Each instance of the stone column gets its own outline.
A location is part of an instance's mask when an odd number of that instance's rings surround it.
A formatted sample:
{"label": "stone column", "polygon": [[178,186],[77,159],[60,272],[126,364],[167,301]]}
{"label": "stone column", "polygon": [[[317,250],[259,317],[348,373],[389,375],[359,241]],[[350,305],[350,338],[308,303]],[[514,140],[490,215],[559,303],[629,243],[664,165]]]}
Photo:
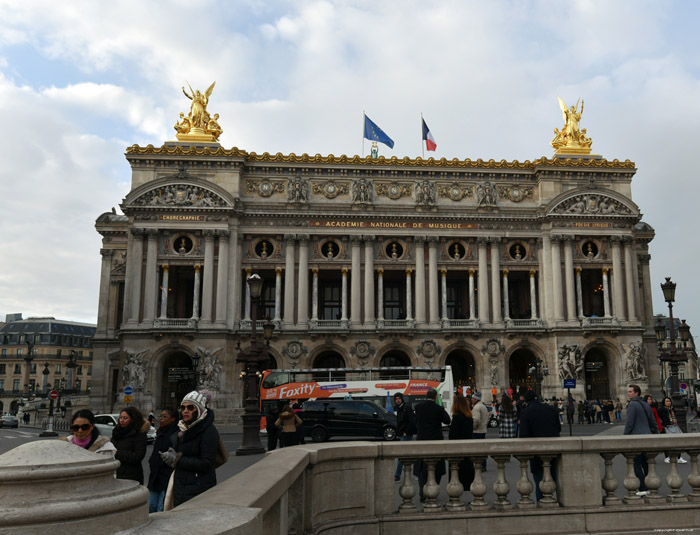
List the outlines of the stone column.
{"label": "stone column", "polygon": [[441,308],[442,312],[441,317],[443,324],[447,325],[448,320],[447,303],[447,278],[446,280],[447,270],[442,268],[441,273]]}
{"label": "stone column", "polygon": [[509,270],[505,269],[502,273],[503,281],[503,304],[504,320],[508,321],[511,319],[509,313],[509,285],[508,280]]}
{"label": "stone column", "polygon": [[563,301],[562,296],[563,292],[562,277],[561,259],[560,236],[552,236],[551,239],[552,243],[551,250],[552,282],[554,313],[554,321],[564,321]]}
{"label": "stone column", "polygon": [[247,282],[248,278],[252,275],[252,269],[248,268],[247,267],[245,281],[246,279],[245,290],[244,313],[244,322],[251,322],[251,311],[252,303],[251,299],[250,288]]}
{"label": "stone column", "polygon": [[437,238],[430,238],[428,243],[429,247],[429,269],[428,276],[429,284],[428,288],[429,302],[429,319],[430,325],[437,329],[440,325],[439,310],[438,278],[437,259]]}
{"label": "stone column", "polygon": [[282,287],[282,268],[275,268],[275,314],[274,321],[278,329],[281,325],[281,309]]}
{"label": "stone column", "polygon": [[212,317],[213,292],[214,256],[214,232],[210,230],[204,230],[205,241],[204,248],[204,266],[203,279],[202,300],[201,323],[206,324],[211,323]]}
{"label": "stone column", "polygon": [[628,317],[629,321],[638,321],[638,316],[636,310],[636,295],[634,281],[634,272],[633,253],[632,249],[633,243],[631,239],[625,239],[624,244],[625,272]]}
{"label": "stone column", "polygon": [[604,317],[611,317],[610,311],[609,294],[609,287],[608,276],[609,268],[603,268],[602,271],[603,286],[604,296],[603,294],[604,302]]}
{"label": "stone column", "polygon": [[228,279],[227,327],[230,329],[238,328],[241,314],[241,298],[242,284],[241,280],[242,270],[241,262],[242,252],[242,240],[238,233],[237,227],[230,230],[229,249],[229,265],[231,273]]}
{"label": "stone column", "polygon": [[311,326],[313,327],[318,324],[318,269],[313,267],[312,272],[312,307]]}
{"label": "stone column", "polygon": [[230,233],[225,230],[218,231],[219,243],[217,277],[216,306],[216,314],[215,323],[219,326],[224,327],[227,323],[227,295],[229,272],[228,267],[229,251],[228,253]]}
{"label": "stone column", "polygon": [[493,238],[491,241],[491,262],[492,306],[493,324],[503,324],[501,308],[502,307],[501,300],[500,275],[500,256],[501,250],[500,245],[501,241],[500,238]]}
{"label": "stone column", "polygon": [[165,263],[162,267],[162,276],[161,283],[162,287],[161,292],[161,306],[160,319],[167,319],[167,310],[169,286],[169,265]]}
{"label": "stone column", "polygon": [[131,309],[128,322],[130,324],[137,324],[140,318],[141,300],[142,271],[143,257],[143,238],[144,232],[141,230],[133,229],[134,241],[133,247],[134,251],[133,259],[132,282]]}
{"label": "stone column", "polygon": [[360,241],[356,236],[351,239],[351,292],[350,315],[350,328],[359,328],[361,325],[361,271]]}
{"label": "stone column", "polygon": [[538,319],[537,295],[536,282],[537,270],[530,270],[529,274],[530,276],[530,293],[531,319]]}
{"label": "stone column", "polygon": [[144,308],[144,323],[152,324],[155,317],[156,304],[158,296],[156,284],[158,274],[157,267],[157,256],[159,231],[156,229],[148,229],[146,268],[145,281]]}
{"label": "stone column", "polygon": [[639,305],[645,304],[641,312],[643,320],[646,325],[653,325],[652,293],[650,271],[650,262],[651,256],[648,254],[640,254],[637,259],[641,265],[642,273],[641,289],[643,297]]}
{"label": "stone column", "polygon": [[551,286],[552,284],[552,275],[551,277],[552,267],[551,260],[552,250],[551,241],[549,236],[544,235],[541,239],[542,248],[540,258],[540,288],[543,299],[540,303],[540,317],[546,320],[551,320],[553,312],[553,299]]}
{"label": "stone column", "polygon": [[468,273],[469,275],[469,319],[472,320],[476,319],[475,293],[475,284],[474,277],[475,273],[473,269],[470,269]]}
{"label": "stone column", "polygon": [[380,267],[377,271],[377,319],[378,327],[383,327],[384,325],[383,293],[383,276],[384,270]]}
{"label": "stone column", "polygon": [[195,273],[194,277],[193,300],[193,312],[192,319],[199,319],[199,306],[200,296],[201,274],[201,266],[197,264],[198,265],[194,265],[194,269]]}
{"label": "stone column", "polygon": [[418,327],[425,327],[426,323],[426,301],[425,278],[425,263],[424,245],[425,241],[423,237],[419,236],[414,239],[415,251],[415,320]]}
{"label": "stone column", "polygon": [[411,285],[412,269],[406,269],[406,319],[411,323],[414,321],[412,307],[412,283]]}
{"label": "stone column", "polygon": [[[101,249],[100,253],[102,257],[100,278],[99,299],[97,326],[96,332],[100,333],[106,333],[108,326],[109,297],[112,254],[112,250],[108,249]],[[121,326],[117,325],[114,327],[118,328]]]}
{"label": "stone column", "polygon": [[478,288],[479,310],[479,319],[482,324],[489,323],[490,319],[489,308],[488,276],[487,267],[487,254],[486,239],[482,238],[478,238]]}
{"label": "stone column", "polygon": [[565,275],[566,297],[567,321],[576,321],[577,319],[575,301],[575,287],[574,280],[573,257],[573,240],[570,236],[564,241],[565,263]]}
{"label": "stone column", "polygon": [[301,236],[299,243],[299,262],[298,285],[298,291],[297,326],[304,329],[308,327],[309,314],[308,310],[309,288],[308,289],[309,277],[308,259],[309,255],[309,236]]}
{"label": "stone column", "polygon": [[285,236],[285,273],[284,296],[284,311],[283,328],[291,328],[294,324],[294,281],[295,259],[295,236]]}
{"label": "stone column", "polygon": [[582,267],[575,268],[576,280],[576,295],[578,316],[579,320],[583,318],[582,292],[581,277]]}
{"label": "stone column", "polygon": [[[124,293],[122,315],[122,323],[126,324],[131,317],[131,300],[133,289],[133,274],[135,251],[134,242],[135,244],[134,233],[134,229],[128,232],[125,262],[125,272]],[[116,328],[120,328],[120,325],[116,325]]]}
{"label": "stone column", "polygon": [[616,316],[618,320],[625,321],[626,319],[626,314],[623,302],[623,289],[624,279],[622,267],[621,256],[620,237],[614,236],[610,239],[612,255],[613,267],[613,308],[612,313]]}
{"label": "stone column", "polygon": [[341,298],[341,328],[348,328],[347,302],[347,286],[348,288],[347,279],[347,268],[342,268],[342,275]]}
{"label": "stone column", "polygon": [[375,293],[374,278],[374,265],[373,256],[374,246],[372,238],[368,236],[365,239],[365,261],[364,272],[365,276],[364,295],[364,325],[368,328],[375,328],[376,324],[375,317],[375,310],[374,297]]}

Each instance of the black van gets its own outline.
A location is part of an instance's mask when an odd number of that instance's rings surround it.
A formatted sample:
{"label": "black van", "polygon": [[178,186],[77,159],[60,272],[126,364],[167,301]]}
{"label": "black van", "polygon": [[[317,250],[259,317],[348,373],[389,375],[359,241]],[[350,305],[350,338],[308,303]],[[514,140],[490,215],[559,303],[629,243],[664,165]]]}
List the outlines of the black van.
{"label": "black van", "polygon": [[369,437],[382,438],[386,440],[396,440],[397,417],[371,401],[351,400],[327,400],[308,401],[303,404],[303,409],[300,416],[303,421],[304,434],[316,442],[323,442],[332,437]]}

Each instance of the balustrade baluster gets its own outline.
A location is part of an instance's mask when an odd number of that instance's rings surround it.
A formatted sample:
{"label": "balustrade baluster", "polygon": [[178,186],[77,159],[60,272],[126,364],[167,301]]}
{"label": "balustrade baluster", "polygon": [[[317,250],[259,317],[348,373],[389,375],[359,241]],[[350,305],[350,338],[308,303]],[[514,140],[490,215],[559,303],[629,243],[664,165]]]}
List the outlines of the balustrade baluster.
{"label": "balustrade baluster", "polygon": [[437,500],[440,492],[440,488],[436,480],[435,474],[436,464],[439,462],[444,464],[444,460],[440,459],[425,459],[424,461],[427,466],[427,480],[422,492],[425,498],[425,502],[423,506],[423,511],[427,513],[435,513],[441,511],[441,507]]}
{"label": "balustrade baluster", "polygon": [[403,466],[403,480],[399,490],[399,494],[403,500],[399,507],[399,513],[413,513],[417,512],[417,508],[413,501],[416,492],[411,475],[414,459],[399,459]]}
{"label": "balustrade baluster", "polygon": [[683,481],[678,471],[678,467],[677,463],[680,452],[674,451],[670,451],[670,471],[666,479],[666,480],[671,492],[667,497],[667,501],[672,503],[683,502],[687,502],[688,500],[687,496],[680,493],[680,489]]}
{"label": "balustrade baluster", "polygon": [[540,455],[543,465],[543,478],[540,484],[540,489],[542,496],[538,504],[539,507],[546,508],[558,507],[558,501],[552,496],[556,489],[556,484],[552,477],[551,470],[551,463],[555,456],[553,455]]}
{"label": "balustrade baluster", "polygon": [[644,503],[641,496],[637,496],[636,493],[640,486],[640,481],[635,474],[634,469],[634,459],[638,453],[631,452],[633,453],[623,453],[626,459],[627,467],[627,473],[623,483],[627,491],[627,495],[623,497],[623,502],[627,504],[631,504],[635,505]]}
{"label": "balustrade baluster", "polygon": [[482,464],[486,459],[486,457],[471,457],[473,464],[474,464],[475,474],[474,480],[470,487],[470,493],[474,496],[474,500],[470,504],[470,510],[485,510],[489,509],[489,505],[484,501],[484,495],[486,494],[487,488],[483,481],[482,474]]}
{"label": "balustrade baluster", "polygon": [[528,468],[527,463],[533,457],[528,455],[515,455],[515,458],[520,462],[520,478],[517,484],[517,490],[521,496],[517,503],[518,508],[523,509],[536,508],[536,503],[530,497],[534,488],[533,484],[530,480],[528,474]]}
{"label": "balustrade baluster", "polygon": [[688,452],[691,464],[691,472],[688,478],[688,483],[692,490],[688,495],[688,502],[700,502],[700,474],[698,470],[698,457],[700,454],[700,450],[689,450]]}
{"label": "balustrade baluster", "polygon": [[621,502],[620,498],[616,496],[615,491],[618,486],[618,482],[614,475],[612,466],[614,457],[618,454],[607,452],[605,453],[601,453],[605,463],[605,472],[604,477],[601,482],[602,487],[606,493],[604,500],[604,505],[619,505]]}
{"label": "balustrade baluster", "polygon": [[449,501],[446,505],[446,509],[449,511],[462,511],[466,510],[465,504],[461,501],[461,497],[464,492],[464,487],[459,479],[459,464],[462,459],[460,458],[449,458],[448,460],[450,468],[450,478],[447,487],[447,492],[449,497]]}
{"label": "balustrade baluster", "polygon": [[508,510],[514,507],[507,497],[510,490],[510,486],[507,481],[505,474],[505,463],[510,460],[510,455],[498,455],[493,457],[497,464],[497,469],[498,473],[496,482],[494,483],[493,490],[497,496],[497,500],[494,504],[494,508],[497,510]]}
{"label": "balustrade baluster", "polygon": [[650,503],[657,503],[665,500],[664,496],[659,495],[658,491],[661,485],[661,480],[656,471],[656,460],[657,452],[647,452],[646,454],[649,469],[647,477],[645,478],[645,482],[649,490],[649,494],[644,499],[645,502]]}

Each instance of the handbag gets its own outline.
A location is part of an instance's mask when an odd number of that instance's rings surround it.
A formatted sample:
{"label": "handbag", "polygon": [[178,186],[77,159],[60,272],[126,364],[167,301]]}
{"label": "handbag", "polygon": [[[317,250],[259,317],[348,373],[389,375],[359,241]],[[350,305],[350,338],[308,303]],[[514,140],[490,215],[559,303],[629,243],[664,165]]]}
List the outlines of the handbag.
{"label": "handbag", "polygon": [[666,433],[671,434],[681,434],[683,433],[679,426],[674,424],[675,425],[670,425],[665,427],[665,429]]}
{"label": "handbag", "polygon": [[218,468],[227,462],[229,458],[229,453],[224,444],[220,436],[218,441],[216,457],[215,458],[214,467]]}

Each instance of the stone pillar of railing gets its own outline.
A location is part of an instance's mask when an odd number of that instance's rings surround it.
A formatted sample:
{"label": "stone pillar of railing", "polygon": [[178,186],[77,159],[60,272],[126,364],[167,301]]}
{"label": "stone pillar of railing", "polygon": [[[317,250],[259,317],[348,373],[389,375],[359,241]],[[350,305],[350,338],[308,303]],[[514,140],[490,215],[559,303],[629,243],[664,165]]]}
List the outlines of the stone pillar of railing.
{"label": "stone pillar of railing", "polygon": [[604,460],[605,466],[605,475],[601,482],[606,494],[604,498],[604,505],[621,505],[621,500],[615,493],[618,486],[618,482],[613,471],[613,459],[617,454],[613,452],[600,453]]}
{"label": "stone pillar of railing", "polygon": [[494,509],[502,511],[514,508],[512,504],[507,497],[510,490],[510,486],[505,475],[505,463],[510,460],[510,455],[495,455],[493,457],[497,464],[497,470],[498,472],[497,479],[493,486],[494,493],[497,495],[497,500],[494,504]]}
{"label": "stone pillar of railing", "polygon": [[470,487],[470,491],[474,498],[474,499],[470,504],[470,509],[476,511],[488,510],[489,506],[484,497],[487,491],[487,487],[483,481],[482,470],[486,457],[472,456],[471,459],[474,465],[475,474],[474,479]]}
{"label": "stone pillar of railing", "polygon": [[[539,501],[538,505],[542,508],[554,508],[559,506],[559,502],[553,496],[557,486],[552,476],[552,462],[556,460],[556,455],[543,455],[545,454],[539,456],[542,460],[543,472],[543,477],[539,484],[540,492],[542,493],[542,497]],[[569,474],[562,465],[562,472]]]}
{"label": "stone pillar of railing", "polygon": [[689,450],[688,454],[690,458],[691,468],[691,472],[688,478],[688,483],[692,490],[688,494],[688,502],[700,502],[700,473],[698,469],[698,457],[700,454],[700,450]]}
{"label": "stone pillar of railing", "polygon": [[447,493],[449,497],[449,501],[446,505],[446,509],[449,511],[465,511],[467,506],[461,501],[461,497],[465,489],[459,479],[459,465],[462,459],[461,457],[457,458],[448,458],[447,460],[449,464],[449,481],[447,485]]}
{"label": "stone pillar of railing", "polygon": [[646,454],[648,466],[648,473],[645,479],[645,483],[648,489],[649,494],[645,498],[646,503],[659,503],[665,501],[665,497],[659,495],[658,491],[661,486],[661,480],[656,471],[656,456],[658,452],[647,452]]}
{"label": "stone pillar of railing", "polygon": [[669,503],[678,503],[687,502],[688,500],[687,495],[681,494],[680,490],[683,483],[683,480],[678,471],[678,460],[680,452],[670,451],[670,470],[666,480],[671,492],[666,498]]}
{"label": "stone pillar of railing", "polygon": [[415,461],[414,459],[399,459],[403,466],[403,478],[402,483],[399,489],[399,495],[403,498],[398,510],[400,514],[411,513],[417,512],[417,508],[413,501],[416,491],[411,477],[412,471],[412,467]]}
{"label": "stone pillar of railing", "polygon": [[114,473],[119,464],[111,455],[96,454],[61,440],[49,440],[26,443],[0,456],[0,535],[36,535],[48,533],[70,533],[74,535],[93,535],[110,534],[139,527],[148,523],[148,490],[132,480],[115,479]]}
{"label": "stone pillar of railing", "polygon": [[528,461],[533,457],[529,455],[514,455],[520,465],[520,478],[517,484],[517,492],[521,495],[517,503],[517,507],[520,509],[531,509],[536,507],[536,503],[532,500],[531,495],[534,489],[534,485],[530,480],[528,474]]}
{"label": "stone pillar of railing", "polygon": [[[557,468],[557,482],[556,486],[558,502],[562,507],[573,506],[599,506],[603,501],[603,495],[601,483],[602,477],[600,466],[601,455],[596,451],[584,452],[575,451],[562,453]],[[545,495],[543,488],[544,478],[540,488]],[[542,498],[540,506],[544,506]]]}

